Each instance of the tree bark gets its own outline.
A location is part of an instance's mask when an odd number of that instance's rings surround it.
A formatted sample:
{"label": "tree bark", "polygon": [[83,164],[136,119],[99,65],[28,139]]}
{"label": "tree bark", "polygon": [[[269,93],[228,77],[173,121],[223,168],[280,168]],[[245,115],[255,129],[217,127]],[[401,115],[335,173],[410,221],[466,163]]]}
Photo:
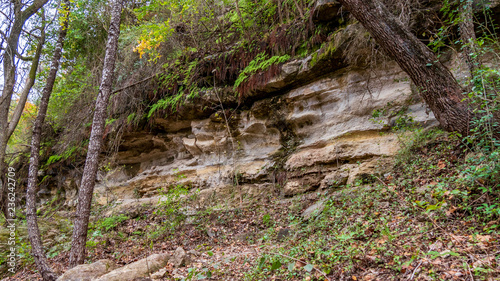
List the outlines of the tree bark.
{"label": "tree bark", "polygon": [[277,0],[277,6],[278,10],[279,22],[282,26],[283,25],[283,21],[282,8],[282,2],[281,0]]}
{"label": "tree bark", "polygon": [[463,90],[451,73],[438,59],[434,53],[414,35],[381,3],[375,0],[339,0],[344,7],[348,9],[351,13],[370,33],[383,50],[397,62],[400,67],[404,70],[419,89],[421,96],[433,112],[436,118],[444,129],[450,131],[456,131],[465,136],[470,132],[469,124],[473,114],[472,110],[469,105],[464,99]]}
{"label": "tree bark", "polygon": [[100,88],[96,103],[91,133],[86,160],[79,192],[77,209],[72,238],[72,243],[69,262],[71,267],[84,263],[85,257],[85,249],[92,198],[93,194],[98,166],[98,158],[102,143],[107,107],[112,90],[113,73],[114,69],[120,28],[120,18],[123,0],[115,0],[112,10],[111,21],[108,33],[108,39]]}
{"label": "tree bark", "polygon": [[31,253],[34,258],[38,270],[42,276],[43,280],[48,281],[52,281],[57,279],[56,274],[51,269],[46,258],[37,222],[36,199],[35,193],[36,189],[40,157],[39,153],[42,127],[46,116],[49,101],[53,88],[59,67],[64,42],[67,32],[69,18],[70,4],[69,0],[64,0],[62,7],[63,11],[61,16],[63,19],[59,32],[58,39],[56,43],[48,77],[47,76],[46,84],[42,91],[42,95],[37,116],[34,123],[31,145],[31,153],[27,184],[26,209],[26,214],[28,234],[32,249]]}
{"label": "tree bark", "polygon": [[460,9],[459,7],[460,16],[459,27],[461,40],[463,45],[463,49],[464,57],[472,77],[479,66],[477,58],[478,50],[476,43],[476,39],[477,40],[474,28],[473,15],[473,0],[459,0]]}
{"label": "tree bark", "polygon": [[[5,208],[5,192],[6,188],[5,175],[7,167],[5,161],[7,144],[10,136],[9,131],[17,126],[17,122],[12,122],[15,124],[10,124],[8,119],[10,107],[16,81],[16,70],[15,59],[17,52],[20,36],[24,25],[27,20],[49,1],[47,0],[36,0],[29,6],[22,11],[23,3],[19,0],[13,0],[14,10],[14,16],[9,35],[6,41],[6,47],[4,52],[3,65],[3,74],[4,78],[2,94],[0,98],[0,184],[1,188],[0,193],[0,204],[2,204],[2,210],[7,219],[9,218]],[[24,109],[26,99],[23,104],[20,99],[17,108]]]}

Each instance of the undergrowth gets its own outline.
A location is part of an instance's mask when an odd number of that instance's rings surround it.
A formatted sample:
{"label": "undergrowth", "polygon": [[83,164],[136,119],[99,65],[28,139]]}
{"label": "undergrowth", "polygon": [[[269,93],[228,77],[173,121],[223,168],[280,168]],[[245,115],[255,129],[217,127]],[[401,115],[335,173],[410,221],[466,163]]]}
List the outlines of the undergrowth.
{"label": "undergrowth", "polygon": [[251,272],[246,275],[247,280],[262,280],[271,276],[286,280],[339,280],[347,278],[351,280],[397,280],[401,279],[438,280],[460,279],[472,275],[480,280],[500,277],[500,272],[496,266],[500,256],[493,250],[498,247],[499,209],[499,166],[498,149],[489,155],[472,151],[456,135],[434,130],[421,130],[411,135],[407,134],[407,147],[398,154],[394,170],[383,177],[372,175],[376,184],[370,185],[349,186],[328,196],[322,212],[309,220],[299,217],[294,218],[289,225],[296,234],[285,243],[277,245],[265,244],[261,247],[263,253]]}

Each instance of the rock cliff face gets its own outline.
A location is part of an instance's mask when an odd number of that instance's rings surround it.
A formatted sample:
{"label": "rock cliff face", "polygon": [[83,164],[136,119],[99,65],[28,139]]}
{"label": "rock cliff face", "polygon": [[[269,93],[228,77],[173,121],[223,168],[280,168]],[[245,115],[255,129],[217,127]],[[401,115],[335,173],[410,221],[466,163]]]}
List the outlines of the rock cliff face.
{"label": "rock cliff face", "polygon": [[[405,73],[394,63],[385,63],[376,68],[362,69],[345,66],[342,50],[333,48],[327,52],[328,56],[317,54],[304,59],[289,62],[282,66],[281,73],[253,92],[240,104],[235,96],[221,90],[207,93],[197,100],[183,106],[175,117],[151,119],[153,130],[130,132],[124,135],[119,150],[111,162],[118,165],[106,174],[101,174],[95,190],[97,201],[103,205],[115,199],[128,201],[140,198],[145,202],[159,200],[154,196],[174,186],[182,185],[201,190],[200,200],[212,200],[216,197],[228,199],[235,196],[235,190],[246,196],[258,196],[276,192],[288,196],[318,189],[333,188],[363,179],[365,174],[377,172],[382,173],[390,167],[391,158],[399,148],[397,137],[390,129],[403,114],[427,127],[438,125],[433,115],[422,102]],[[73,171],[68,174],[60,175],[56,187],[41,190],[38,194],[50,198],[58,190],[63,190],[67,206],[75,206],[79,184],[78,171]],[[317,2],[312,21],[317,22],[329,22],[345,13],[336,0],[322,0]],[[466,68],[458,63],[459,59],[449,57],[444,59],[460,81]],[[496,20],[500,14],[500,0],[486,2]],[[375,111],[385,113],[376,118],[372,116]]]}
{"label": "rock cliff face", "polygon": [[[433,126],[437,124],[433,116],[412,89],[409,79],[395,64],[389,63],[376,69],[341,68],[326,73],[309,68],[311,58],[284,64],[282,73],[263,87],[261,91],[237,110],[218,111],[201,118],[195,114],[178,120],[155,119],[155,132],[135,132],[125,135],[115,158],[118,167],[101,177],[96,187],[96,197],[102,205],[114,199],[148,198],[179,184],[202,190],[199,197],[209,201],[213,194],[224,195],[227,201],[237,188],[246,196],[264,195],[272,191],[288,196],[318,189],[331,188],[360,179],[368,172],[383,172],[398,148],[397,137],[389,130],[397,118],[396,114],[377,118],[372,117],[374,110],[389,112],[402,111],[426,126]],[[74,205],[75,194],[68,192],[67,205]],[[293,81],[302,81],[293,87],[289,89]]]}

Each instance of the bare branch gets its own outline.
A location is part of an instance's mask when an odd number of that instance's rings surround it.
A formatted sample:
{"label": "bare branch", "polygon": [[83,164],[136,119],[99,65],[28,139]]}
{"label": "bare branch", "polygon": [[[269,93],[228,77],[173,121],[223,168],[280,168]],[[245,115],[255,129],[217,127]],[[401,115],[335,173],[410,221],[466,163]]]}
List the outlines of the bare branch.
{"label": "bare branch", "polygon": [[19,121],[23,111],[29,94],[35,82],[36,76],[37,71],[42,50],[45,42],[45,23],[43,23],[42,28],[41,40],[39,42],[37,46],[36,53],[33,59],[30,69],[29,75],[25,86],[21,92],[20,98],[8,127],[7,134],[7,140],[12,135]]}
{"label": "bare branch", "polygon": [[[37,39],[40,39],[40,36],[37,35],[32,33],[32,31],[28,31],[23,29],[22,32],[23,32],[29,35],[30,36],[31,36]],[[34,28],[36,29],[32,29],[34,30],[41,29],[39,28]]]}
{"label": "bare branch", "polygon": [[0,9],[0,14],[4,15],[5,17],[9,22],[10,23],[12,24],[14,21],[10,18],[12,17],[6,14],[1,10]]}
{"label": "bare branch", "polygon": [[20,59],[24,61],[31,61],[35,58],[34,57],[30,56],[25,56],[21,55],[16,49],[16,56]]}
{"label": "bare branch", "polygon": [[155,74],[129,85],[118,89],[113,91],[112,94],[114,94],[122,91],[137,85],[141,83],[145,82],[157,76],[159,74]]}

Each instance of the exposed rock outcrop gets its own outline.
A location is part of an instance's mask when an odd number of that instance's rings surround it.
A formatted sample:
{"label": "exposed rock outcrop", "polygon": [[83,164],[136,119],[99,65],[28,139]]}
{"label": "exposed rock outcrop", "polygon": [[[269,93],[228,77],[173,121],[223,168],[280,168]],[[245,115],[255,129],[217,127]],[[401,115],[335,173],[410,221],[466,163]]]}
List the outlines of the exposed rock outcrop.
{"label": "exposed rock outcrop", "polygon": [[[234,111],[227,123],[223,113],[219,112],[205,119],[173,122],[171,127],[164,123],[165,130],[158,132],[138,132],[126,135],[116,158],[120,167],[103,179],[96,189],[101,204],[114,199],[129,199],[155,196],[160,191],[179,184],[202,190],[208,190],[231,185],[236,174],[240,185],[250,191],[247,185],[280,184],[284,195],[292,195],[319,188],[326,188],[352,182],[359,176],[387,165],[389,157],[395,154],[398,148],[397,137],[387,130],[397,117],[395,112],[405,112],[416,121],[431,127],[437,124],[433,116],[413,91],[406,75],[394,64],[389,63],[384,68],[363,70],[346,68],[315,79],[283,94],[261,99],[253,103],[247,110]],[[371,113],[375,110],[395,113],[383,118],[374,118]],[[286,179],[278,178],[276,169],[286,171]],[[294,71],[284,72],[282,79],[287,80],[287,75],[301,76]]]}
{"label": "exposed rock outcrop", "polygon": [[100,260],[91,264],[85,264],[79,265],[67,271],[61,276],[56,281],[89,281],[94,280],[99,277],[119,267],[112,261],[108,260]]}
{"label": "exposed rock outcrop", "polygon": [[[280,74],[256,91],[236,109],[231,109],[226,103],[226,110],[203,114],[184,115],[165,119],[159,118],[152,120],[155,130],[126,133],[115,156],[116,168],[101,176],[95,190],[97,201],[101,204],[108,204],[114,201],[122,203],[119,209],[125,211],[133,206],[158,203],[160,193],[179,185],[200,190],[198,197],[199,202],[215,203],[214,195],[223,197],[225,201],[242,196],[259,196],[278,191],[283,195],[289,196],[317,189],[335,188],[347,184],[352,184],[366,174],[381,172],[390,166],[391,158],[399,148],[397,137],[390,129],[402,114],[425,126],[437,126],[433,115],[421,101],[405,73],[394,63],[387,62],[376,69],[364,69],[344,67],[341,61],[330,65],[330,61],[321,60],[312,65],[312,57],[285,63]],[[239,195],[232,186],[237,182]],[[75,203],[67,197],[68,205]],[[373,112],[383,112],[379,117]],[[460,69],[455,62],[454,69]]]}
{"label": "exposed rock outcrop", "polygon": [[99,277],[99,278],[94,281],[131,281],[137,278],[146,277],[155,272],[166,265],[169,260],[170,256],[169,254],[155,254],[148,257],[138,261],[119,268]]}

